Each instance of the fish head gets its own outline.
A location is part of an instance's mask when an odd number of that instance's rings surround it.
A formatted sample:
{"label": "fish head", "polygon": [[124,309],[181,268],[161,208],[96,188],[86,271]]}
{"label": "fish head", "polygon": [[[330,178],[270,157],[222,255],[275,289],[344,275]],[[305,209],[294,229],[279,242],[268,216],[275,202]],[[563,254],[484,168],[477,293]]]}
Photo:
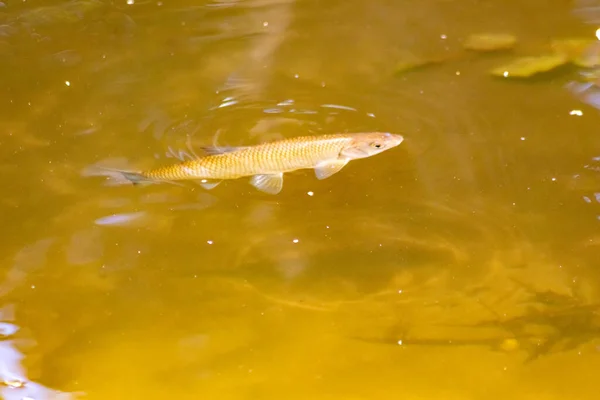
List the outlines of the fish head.
{"label": "fish head", "polygon": [[340,153],[341,156],[351,159],[365,158],[375,155],[399,145],[404,139],[402,135],[396,134],[377,132],[371,132],[367,133],[360,133],[354,134],[352,140]]}

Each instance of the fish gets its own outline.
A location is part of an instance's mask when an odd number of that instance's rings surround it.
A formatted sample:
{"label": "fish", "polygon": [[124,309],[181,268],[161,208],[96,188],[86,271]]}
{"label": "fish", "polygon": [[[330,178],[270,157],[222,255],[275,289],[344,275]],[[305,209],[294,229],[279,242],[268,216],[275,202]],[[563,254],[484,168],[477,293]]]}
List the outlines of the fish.
{"label": "fish", "polygon": [[213,189],[223,181],[246,177],[250,177],[250,184],[260,191],[273,195],[280,193],[283,187],[283,173],[304,169],[313,169],[318,180],[328,178],[338,172],[352,160],[370,157],[400,145],[404,139],[402,135],[383,132],[366,132],[362,133],[346,133],[296,137],[244,147],[231,147],[209,146],[201,147],[206,155],[177,163],[139,172],[114,169],[107,170],[119,174],[132,184],[189,181],[194,181],[207,190]]}

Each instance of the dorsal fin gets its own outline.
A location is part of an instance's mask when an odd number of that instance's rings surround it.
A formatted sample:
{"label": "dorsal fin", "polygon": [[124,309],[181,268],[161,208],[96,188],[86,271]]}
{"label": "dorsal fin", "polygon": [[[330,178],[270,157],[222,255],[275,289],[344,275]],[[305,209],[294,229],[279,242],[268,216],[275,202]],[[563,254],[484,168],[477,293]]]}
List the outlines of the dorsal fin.
{"label": "dorsal fin", "polygon": [[243,146],[237,146],[239,147],[233,146],[200,146],[199,148],[204,152],[209,155],[223,154],[240,150],[248,148],[249,147]]}

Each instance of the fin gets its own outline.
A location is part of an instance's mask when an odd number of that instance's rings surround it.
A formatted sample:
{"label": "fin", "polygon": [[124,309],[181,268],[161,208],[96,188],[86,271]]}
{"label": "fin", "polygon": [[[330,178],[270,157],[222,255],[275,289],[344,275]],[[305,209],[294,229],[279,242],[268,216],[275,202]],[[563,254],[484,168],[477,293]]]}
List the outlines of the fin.
{"label": "fin", "polygon": [[200,147],[206,154],[211,155],[222,154],[236,151],[248,148],[247,146],[238,147],[232,146],[200,146]]}
{"label": "fin", "polygon": [[155,183],[155,181],[151,179],[146,177],[142,174],[137,172],[117,170],[112,170],[107,173],[109,180],[106,184],[106,186],[117,186],[126,184],[139,185],[149,185]]}
{"label": "fin", "polygon": [[261,191],[270,194],[278,194],[282,190],[283,184],[283,173],[276,174],[270,174],[256,175],[252,176],[250,183],[256,188]]}
{"label": "fin", "polygon": [[169,147],[167,153],[166,151],[166,156],[169,157],[173,157],[183,162],[188,161],[192,161],[200,158],[201,157],[197,156],[195,152],[190,147],[189,151],[181,150],[177,151],[170,147]]}
{"label": "fin", "polygon": [[198,179],[200,180],[198,180],[193,181],[207,190],[210,190],[214,188],[219,185],[222,181],[220,180]]}
{"label": "fin", "polygon": [[82,176],[103,176],[109,178],[105,185],[108,186],[118,186],[128,184],[134,184],[151,183],[152,181],[140,173],[136,172],[107,167],[96,165],[85,168],[82,172]]}
{"label": "fin", "polygon": [[186,187],[182,183],[170,180],[157,179],[149,178],[142,173],[129,169],[123,162],[119,162],[117,168],[109,166],[104,162],[87,166],[81,170],[81,175],[85,177],[104,177],[108,179],[103,186],[141,185],[150,185],[160,183],[166,183],[182,187]]}
{"label": "fin", "polygon": [[350,160],[348,159],[336,159],[338,160],[333,160],[320,163],[314,168],[316,177],[320,180],[325,179],[340,171]]}
{"label": "fin", "polygon": [[192,144],[190,136],[188,136],[186,140],[186,147],[187,151],[184,149],[177,151],[173,148],[169,146],[165,156],[169,157],[173,157],[183,162],[190,160],[190,161],[199,159],[201,157],[197,155]]}
{"label": "fin", "polygon": [[134,184],[138,184],[146,182],[146,183],[150,181],[151,180],[145,177],[141,174],[136,172],[126,171],[117,171],[120,172],[123,177],[129,181]]}
{"label": "fin", "polygon": [[169,180],[160,180],[160,181],[148,178],[141,173],[137,172],[117,169],[113,168],[97,166],[90,167],[87,167],[82,173],[83,176],[104,176],[108,179],[104,186],[140,185],[149,185],[159,183],[167,183],[178,186],[183,187],[185,186],[181,183]]}

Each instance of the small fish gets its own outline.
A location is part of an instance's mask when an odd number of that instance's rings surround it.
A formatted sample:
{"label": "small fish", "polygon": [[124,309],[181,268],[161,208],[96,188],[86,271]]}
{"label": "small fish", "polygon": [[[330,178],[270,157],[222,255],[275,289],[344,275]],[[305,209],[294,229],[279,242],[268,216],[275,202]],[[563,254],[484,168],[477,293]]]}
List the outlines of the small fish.
{"label": "small fish", "polygon": [[223,180],[251,176],[250,183],[260,191],[270,194],[277,194],[282,190],[284,173],[302,169],[314,169],[317,179],[325,179],[340,171],[349,161],[372,156],[397,146],[404,140],[402,135],[387,133],[372,132],[368,133],[338,134],[292,138],[245,147],[204,147],[205,156],[175,164],[140,172],[117,170],[110,170],[113,174],[117,173],[134,184],[145,183],[170,182],[189,180],[195,181],[207,190],[213,189]]}

